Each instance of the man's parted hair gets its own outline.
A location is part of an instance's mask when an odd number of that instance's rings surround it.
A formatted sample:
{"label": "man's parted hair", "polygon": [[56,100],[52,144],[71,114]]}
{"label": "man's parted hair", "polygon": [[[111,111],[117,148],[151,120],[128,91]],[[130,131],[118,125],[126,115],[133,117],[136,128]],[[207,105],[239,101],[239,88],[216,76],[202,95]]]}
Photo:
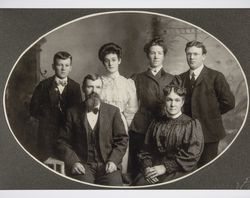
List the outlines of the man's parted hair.
{"label": "man's parted hair", "polygon": [[65,60],[69,58],[70,58],[71,64],[72,62],[72,55],[65,51],[60,51],[56,53],[53,58],[53,64],[55,64],[57,59],[61,59]]}
{"label": "man's parted hair", "polygon": [[194,41],[191,41],[187,43],[185,48],[185,52],[187,52],[188,48],[193,47],[193,46],[198,48],[202,48],[202,54],[206,54],[207,52],[205,45],[203,43],[196,40],[192,40]]}

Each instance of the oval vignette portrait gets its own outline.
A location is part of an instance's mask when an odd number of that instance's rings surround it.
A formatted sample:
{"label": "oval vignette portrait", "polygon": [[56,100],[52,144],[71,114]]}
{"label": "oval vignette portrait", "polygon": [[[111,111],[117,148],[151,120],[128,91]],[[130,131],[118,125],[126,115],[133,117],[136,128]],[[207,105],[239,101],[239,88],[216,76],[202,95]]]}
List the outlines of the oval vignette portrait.
{"label": "oval vignette portrait", "polygon": [[248,96],[246,77],[237,59],[223,43],[201,28],[180,19],[157,13],[137,11],[119,11],[95,14],[82,17],[61,26],[40,37],[23,52],[15,63],[6,83],[4,95],[5,114],[10,130],[21,147],[35,160],[46,168],[73,181],[86,184],[111,188],[118,187],[126,188],[149,187],[171,183],[193,174],[197,174],[215,161],[220,161],[220,156],[231,146],[243,127],[247,116]]}

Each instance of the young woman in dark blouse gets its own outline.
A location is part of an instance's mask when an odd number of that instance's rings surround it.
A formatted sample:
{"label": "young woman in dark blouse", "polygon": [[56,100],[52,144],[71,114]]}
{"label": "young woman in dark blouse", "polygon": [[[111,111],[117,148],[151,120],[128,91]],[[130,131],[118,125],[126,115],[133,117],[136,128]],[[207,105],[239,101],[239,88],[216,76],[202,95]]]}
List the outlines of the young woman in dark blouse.
{"label": "young woman in dark blouse", "polygon": [[181,110],[184,103],[184,99],[186,92],[185,88],[174,85],[169,85],[164,88],[164,96],[163,115],[160,119],[152,121],[147,131],[145,139],[145,146],[138,156],[141,163],[141,168],[142,172],[136,178],[134,182],[135,186],[147,185],[164,182],[180,177],[196,169],[198,161],[203,151],[204,141],[201,126],[198,120],[189,117],[183,114]]}

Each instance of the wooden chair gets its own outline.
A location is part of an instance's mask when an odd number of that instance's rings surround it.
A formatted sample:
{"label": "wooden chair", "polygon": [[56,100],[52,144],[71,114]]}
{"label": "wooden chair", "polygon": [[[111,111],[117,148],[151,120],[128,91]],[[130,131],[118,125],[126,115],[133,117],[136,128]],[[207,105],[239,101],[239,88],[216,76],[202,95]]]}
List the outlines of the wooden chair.
{"label": "wooden chair", "polygon": [[44,161],[45,166],[46,165],[52,169],[64,175],[65,175],[65,166],[64,162],[55,158],[51,157],[48,158],[48,159]]}

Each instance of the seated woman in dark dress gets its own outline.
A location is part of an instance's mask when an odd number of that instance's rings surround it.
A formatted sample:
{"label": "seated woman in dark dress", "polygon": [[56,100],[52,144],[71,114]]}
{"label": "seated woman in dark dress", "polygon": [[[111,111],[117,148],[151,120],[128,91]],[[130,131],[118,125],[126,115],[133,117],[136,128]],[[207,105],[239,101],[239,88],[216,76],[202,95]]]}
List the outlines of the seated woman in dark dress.
{"label": "seated woman in dark dress", "polygon": [[152,121],[147,131],[145,139],[145,146],[138,156],[141,163],[141,168],[142,172],[136,178],[132,185],[138,186],[147,185],[164,182],[180,177],[195,170],[199,159],[203,150],[204,142],[201,126],[198,120],[189,117],[183,114],[181,110],[184,103],[184,99],[186,92],[185,88],[174,85],[169,85],[164,88],[164,100],[163,115],[161,119]]}

